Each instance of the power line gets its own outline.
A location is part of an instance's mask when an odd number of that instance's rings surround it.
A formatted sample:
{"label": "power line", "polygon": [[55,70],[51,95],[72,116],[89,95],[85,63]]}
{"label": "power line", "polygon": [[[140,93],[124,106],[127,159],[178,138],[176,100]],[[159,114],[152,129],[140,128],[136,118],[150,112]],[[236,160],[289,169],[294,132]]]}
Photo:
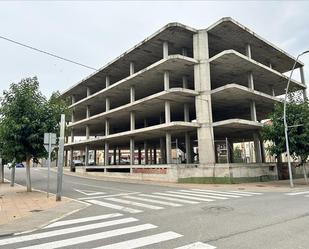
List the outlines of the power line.
{"label": "power line", "polygon": [[2,39],[15,44],[22,46],[35,51],[38,52],[54,57],[61,60],[75,64],[95,71],[99,71],[99,70],[93,67],[89,66],[86,65],[69,59],[62,57],[52,53],[50,53],[46,51],[33,47],[22,43],[8,38],[3,36],[0,36],[0,39]]}

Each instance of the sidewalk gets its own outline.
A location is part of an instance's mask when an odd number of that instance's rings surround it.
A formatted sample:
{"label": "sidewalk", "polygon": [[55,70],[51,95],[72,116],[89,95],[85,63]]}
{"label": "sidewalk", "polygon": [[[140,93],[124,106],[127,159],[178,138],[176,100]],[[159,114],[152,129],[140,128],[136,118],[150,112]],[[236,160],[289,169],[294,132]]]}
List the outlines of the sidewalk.
{"label": "sidewalk", "polygon": [[25,187],[16,184],[14,187],[10,187],[10,183],[6,182],[0,184],[0,236],[36,229],[43,226],[56,219],[62,217],[71,212],[86,207],[86,205],[63,197],[61,202],[55,202],[55,196],[51,194],[49,198],[47,198],[46,193],[37,191],[27,192]]}
{"label": "sidewalk", "polygon": [[70,172],[70,167],[64,167],[64,174],[79,177],[100,180],[115,182],[122,182],[138,184],[144,184],[164,186],[173,187],[194,188],[224,190],[245,190],[250,191],[273,192],[287,192],[294,191],[305,190],[309,191],[309,185],[306,184],[304,178],[298,179],[294,179],[294,183],[295,187],[291,189],[289,184],[289,180],[285,180],[264,182],[243,183],[235,184],[206,184],[176,183],[155,181],[145,180],[136,180],[123,178],[119,178],[111,176],[107,176],[100,172],[98,172],[95,176],[86,173]]}

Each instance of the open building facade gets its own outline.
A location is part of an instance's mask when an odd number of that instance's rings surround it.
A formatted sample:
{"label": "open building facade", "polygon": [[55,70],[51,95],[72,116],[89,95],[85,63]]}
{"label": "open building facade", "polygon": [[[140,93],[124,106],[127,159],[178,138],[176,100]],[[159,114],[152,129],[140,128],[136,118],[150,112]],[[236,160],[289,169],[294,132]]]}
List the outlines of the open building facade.
{"label": "open building facade", "polygon": [[[177,23],[170,23],[108,64],[81,81],[63,93],[62,97],[71,99],[72,116],[65,146],[67,164],[72,163],[76,151],[83,156],[85,166],[80,170],[103,170],[107,175],[117,172],[128,177],[143,177],[143,179],[159,179],[176,181],[182,178],[203,177],[276,177],[276,164],[265,163],[265,150],[259,132],[263,125],[261,121],[266,119],[276,103],[282,101],[277,97],[284,94],[288,78],[284,73],[291,71],[295,58],[230,18],[223,18],[206,29],[199,30]],[[252,155],[249,162],[236,163],[232,145],[240,142],[251,142]],[[302,62],[298,61],[296,66],[300,71],[301,81],[291,80],[292,91],[302,91],[305,97],[306,89]]]}

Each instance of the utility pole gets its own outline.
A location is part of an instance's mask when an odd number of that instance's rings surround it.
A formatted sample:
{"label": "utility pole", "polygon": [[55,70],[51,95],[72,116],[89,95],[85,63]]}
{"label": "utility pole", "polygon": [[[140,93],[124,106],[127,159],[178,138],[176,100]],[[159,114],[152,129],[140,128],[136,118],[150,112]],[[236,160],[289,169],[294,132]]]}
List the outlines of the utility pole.
{"label": "utility pole", "polygon": [[64,145],[65,127],[65,115],[63,114],[61,114],[60,131],[59,143],[58,152],[58,161],[57,180],[57,186],[56,201],[61,201],[62,189],[63,170],[64,154]]}

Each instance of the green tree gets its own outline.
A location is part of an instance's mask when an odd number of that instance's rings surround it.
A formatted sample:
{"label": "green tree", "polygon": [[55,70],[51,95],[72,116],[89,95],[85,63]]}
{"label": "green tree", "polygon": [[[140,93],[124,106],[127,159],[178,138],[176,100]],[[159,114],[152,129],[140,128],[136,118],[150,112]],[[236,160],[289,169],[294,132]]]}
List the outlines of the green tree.
{"label": "green tree", "polygon": [[3,92],[3,95],[0,100],[1,105],[0,108],[0,152],[4,159],[8,161],[26,162],[26,175],[27,191],[31,191],[30,164],[31,159],[36,162],[40,158],[46,157],[47,153],[44,147],[43,142],[44,132],[58,132],[59,128],[60,114],[64,112],[67,113],[67,106],[65,102],[59,99],[59,93],[54,93],[49,100],[39,91],[39,82],[37,77],[30,78],[23,79],[18,83],[11,83],[9,90]]}
{"label": "green tree", "polygon": [[[302,100],[294,94],[289,94],[289,101],[287,105],[287,118],[289,142],[291,156],[295,159],[300,159],[300,165],[304,166],[304,164],[307,160],[309,155],[309,105],[308,101],[304,101]],[[281,154],[286,152],[286,147],[284,131],[283,114],[283,103],[279,103],[275,105],[273,113],[269,116],[270,120],[269,124],[264,126],[262,130],[262,136],[264,140],[269,140],[273,142],[269,145],[267,149],[271,155],[280,156]]]}

